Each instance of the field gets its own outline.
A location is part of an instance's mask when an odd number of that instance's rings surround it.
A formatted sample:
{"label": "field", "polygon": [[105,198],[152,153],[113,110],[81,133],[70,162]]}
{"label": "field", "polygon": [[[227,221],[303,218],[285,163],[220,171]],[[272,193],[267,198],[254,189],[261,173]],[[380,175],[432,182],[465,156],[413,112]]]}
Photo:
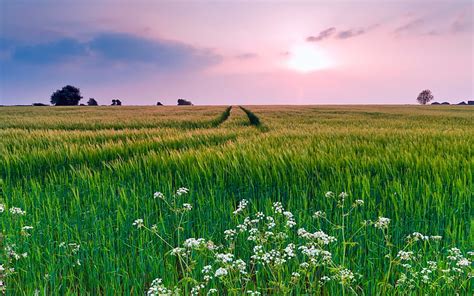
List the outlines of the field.
{"label": "field", "polygon": [[[205,295],[211,287],[220,295],[254,293],[281,295],[286,294],[361,295],[426,293],[431,289],[442,294],[472,295],[472,258],[474,227],[474,108],[458,106],[304,106],[188,107],[4,107],[0,108],[0,193],[1,261],[0,280],[4,282],[8,295],[86,295],[144,295],[157,277],[164,283],[153,283],[156,288],[180,286],[182,294],[190,294],[191,288],[205,282],[198,295]],[[332,260],[320,261],[308,270],[301,264],[305,257],[297,249],[295,257],[285,255],[285,264],[246,260],[248,277],[238,267],[214,259],[201,242],[184,254],[169,254],[187,238],[203,238],[223,247],[237,258],[249,258],[257,253],[253,248],[256,244],[282,251],[289,241],[302,246],[305,238],[297,228],[313,232],[320,229],[338,240],[329,244],[319,241],[311,245],[331,252]],[[236,237],[230,246],[228,229],[235,229],[245,216],[257,211],[275,217],[277,226],[288,237],[277,239]],[[412,267],[402,266],[401,250],[413,252]],[[212,281],[202,281],[202,270],[206,264],[212,265]],[[431,269],[425,282],[422,270],[430,259],[440,266]],[[249,202],[246,210],[233,214],[242,198]],[[426,238],[407,242],[406,236],[421,232]],[[279,202],[293,215],[279,213],[273,202]],[[401,284],[402,273],[410,279],[410,271],[415,279],[405,286]],[[21,208],[26,214],[12,214],[12,207]],[[298,225],[293,228],[283,224],[294,219]],[[230,274],[217,275],[219,265]],[[189,203],[193,209],[180,209],[182,203]],[[389,225],[383,224],[379,217],[390,218]],[[430,237],[440,235],[442,240],[434,242]],[[454,247],[460,248],[461,254],[452,254]],[[343,270],[350,270],[353,277],[346,275]],[[174,194],[181,187],[189,188],[178,193]],[[318,210],[326,213],[313,215]]]}

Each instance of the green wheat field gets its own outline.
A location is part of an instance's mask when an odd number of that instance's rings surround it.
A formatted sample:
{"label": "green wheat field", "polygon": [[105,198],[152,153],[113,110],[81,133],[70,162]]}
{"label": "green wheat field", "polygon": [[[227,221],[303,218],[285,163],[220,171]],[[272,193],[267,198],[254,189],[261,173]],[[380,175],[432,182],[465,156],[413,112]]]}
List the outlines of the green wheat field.
{"label": "green wheat field", "polygon": [[6,295],[361,295],[473,295],[474,206],[474,108],[461,106],[253,106],[131,107],[0,107],[0,278]]}

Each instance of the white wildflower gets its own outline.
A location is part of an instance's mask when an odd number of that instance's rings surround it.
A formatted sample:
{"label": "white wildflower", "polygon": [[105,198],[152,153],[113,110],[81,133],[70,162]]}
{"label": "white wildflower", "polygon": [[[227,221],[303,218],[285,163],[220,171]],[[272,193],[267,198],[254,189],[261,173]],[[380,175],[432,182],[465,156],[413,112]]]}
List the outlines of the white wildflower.
{"label": "white wildflower", "polygon": [[417,232],[413,232],[413,233],[407,236],[407,240],[414,242],[419,241],[425,241],[429,240],[429,236],[421,234],[422,233]]}
{"label": "white wildflower", "polygon": [[206,246],[206,241],[202,238],[194,239],[196,238],[187,238],[183,244],[186,248],[194,249],[196,248],[203,247],[205,244]]}
{"label": "white wildflower", "polygon": [[342,201],[344,201],[346,197],[347,198],[349,195],[345,192],[341,192],[339,195],[339,199],[340,197]]}
{"label": "white wildflower", "polygon": [[246,264],[242,259],[238,259],[233,262],[232,267],[238,270],[242,274],[247,274],[246,269]]}
{"label": "white wildflower", "polygon": [[26,213],[26,211],[23,211],[21,208],[17,207],[11,207],[13,208],[9,208],[11,209],[9,210],[11,214],[16,215],[25,215]]}
{"label": "white wildflower", "polygon": [[159,199],[163,199],[164,201],[165,197],[164,194],[160,192],[155,192],[153,196],[154,199],[159,198]]}
{"label": "white wildflower", "polygon": [[300,228],[297,232],[298,236],[299,236],[306,239],[312,240],[316,240],[319,244],[323,244],[326,245],[333,242],[334,242],[338,240],[334,237],[328,235],[321,230],[313,233],[307,232],[304,228]]}
{"label": "white wildflower", "polygon": [[273,205],[273,209],[275,213],[281,213],[279,214],[283,213],[284,209],[281,202],[274,202]]}
{"label": "white wildflower", "polygon": [[192,205],[188,203],[184,203],[183,206],[183,210],[186,211],[191,211],[192,209]]}
{"label": "white wildflower", "polygon": [[316,211],[313,215],[314,218],[324,218],[326,217],[326,213],[322,211]]}
{"label": "white wildflower", "polygon": [[291,278],[293,281],[297,281],[300,277],[301,275],[297,272],[292,272],[292,274]]}
{"label": "white wildflower", "polygon": [[186,255],[186,249],[180,247],[176,247],[171,250],[171,255],[175,256]]}
{"label": "white wildflower", "polygon": [[132,224],[132,225],[137,227],[138,228],[144,227],[144,223],[143,219],[136,219]]}
{"label": "white wildflower", "polygon": [[158,278],[156,278],[156,279],[152,281],[151,285],[147,292],[147,296],[151,296],[172,295],[173,291],[165,287],[162,283],[162,279]]}
{"label": "white wildflower", "polygon": [[334,197],[334,193],[330,191],[326,192],[325,196],[326,198],[330,198]]}
{"label": "white wildflower", "polygon": [[407,261],[412,259],[413,255],[413,252],[409,251],[404,251],[402,250],[398,252],[397,257],[401,259],[402,260],[407,260]]}
{"label": "white wildflower", "polygon": [[207,265],[203,267],[202,272],[202,273],[207,274],[211,272],[212,271],[212,267],[211,265]]}
{"label": "white wildflower", "polygon": [[28,231],[34,228],[31,226],[23,226],[21,229],[21,235],[26,236],[30,236],[30,233]]}
{"label": "white wildflower", "polygon": [[377,221],[375,222],[374,223],[374,227],[378,228],[379,229],[384,229],[388,228],[389,225],[391,220],[388,218],[383,217],[379,217]]}
{"label": "white wildflower", "polygon": [[348,269],[343,269],[339,271],[338,278],[339,278],[341,283],[344,284],[352,282],[354,280],[354,276],[353,272]]}
{"label": "white wildflower", "polygon": [[464,258],[461,258],[456,264],[458,265],[456,266],[462,267],[466,267],[470,265],[471,263],[468,259]]}
{"label": "white wildflower", "polygon": [[301,267],[299,268],[305,269],[309,267],[309,263],[305,262],[301,263],[299,266]]}
{"label": "white wildflower", "polygon": [[238,207],[237,208],[233,213],[235,215],[236,215],[245,210],[248,204],[248,201],[246,199],[242,199],[239,203]]}
{"label": "white wildflower", "polygon": [[3,213],[5,210],[5,205],[4,204],[0,204],[0,213]]}
{"label": "white wildflower", "polygon": [[227,240],[231,240],[235,238],[233,237],[235,237],[237,233],[236,230],[232,229],[229,229],[224,231],[225,239]]}
{"label": "white wildflower", "polygon": [[72,253],[75,254],[80,250],[80,244],[74,243],[69,243],[68,245],[70,248]]}
{"label": "white wildflower", "polygon": [[270,229],[274,228],[276,225],[274,218],[270,216],[268,216],[266,217],[267,221],[267,228]]}
{"label": "white wildflower", "polygon": [[219,253],[215,255],[216,259],[216,261],[224,263],[231,263],[233,260],[234,255],[230,253]]}
{"label": "white wildflower", "polygon": [[189,189],[184,187],[179,188],[176,192],[176,195],[180,196],[184,194],[187,194],[189,191]]}
{"label": "white wildflower", "polygon": [[354,205],[357,206],[362,206],[364,203],[364,201],[360,199],[359,199],[355,200],[355,201]]}
{"label": "white wildflower", "polygon": [[320,280],[320,282],[323,286],[327,281],[328,283],[331,279],[330,277],[326,276],[322,276]]}
{"label": "white wildflower", "polygon": [[222,277],[227,275],[228,273],[227,269],[220,267],[222,268],[217,269],[214,276],[217,277]]}
{"label": "white wildflower", "polygon": [[211,290],[210,288],[207,294],[208,295],[215,294],[219,291],[217,289],[213,288],[211,288]]}

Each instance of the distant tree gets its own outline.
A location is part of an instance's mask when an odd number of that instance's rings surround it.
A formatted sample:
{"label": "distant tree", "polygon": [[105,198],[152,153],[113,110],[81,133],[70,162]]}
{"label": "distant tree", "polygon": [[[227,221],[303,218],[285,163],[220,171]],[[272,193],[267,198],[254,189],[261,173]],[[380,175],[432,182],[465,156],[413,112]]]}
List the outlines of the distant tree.
{"label": "distant tree", "polygon": [[179,105],[177,106],[186,105],[191,105],[191,106],[193,105],[192,102],[188,101],[184,99],[178,99],[177,104]]}
{"label": "distant tree", "polygon": [[49,105],[42,103],[33,103],[32,106],[49,106]]}
{"label": "distant tree", "polygon": [[159,106],[163,106],[164,105],[160,102],[156,102],[158,103],[155,105]]}
{"label": "distant tree", "polygon": [[51,96],[51,102],[53,105],[60,106],[73,106],[78,105],[79,102],[82,98],[79,88],[69,85],[68,85],[59,90],[55,91]]}
{"label": "distant tree", "polygon": [[118,99],[113,99],[112,102],[112,104],[110,105],[114,106],[118,106],[122,105],[122,102]]}
{"label": "distant tree", "polygon": [[434,97],[431,92],[431,91],[427,89],[428,90],[424,90],[418,95],[417,100],[420,104],[425,105],[433,99]]}
{"label": "distant tree", "polygon": [[88,102],[87,103],[88,106],[98,106],[98,102],[93,98],[89,98]]}

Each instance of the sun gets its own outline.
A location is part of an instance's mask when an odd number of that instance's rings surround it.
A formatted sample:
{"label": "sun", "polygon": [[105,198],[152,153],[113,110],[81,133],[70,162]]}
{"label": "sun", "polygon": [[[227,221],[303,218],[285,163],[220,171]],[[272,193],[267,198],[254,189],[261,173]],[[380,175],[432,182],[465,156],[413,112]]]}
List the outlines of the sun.
{"label": "sun", "polygon": [[289,52],[289,58],[287,61],[286,66],[290,69],[300,72],[305,73],[321,70],[329,68],[333,66],[331,59],[320,49],[314,46],[310,45],[298,45],[291,48]]}

